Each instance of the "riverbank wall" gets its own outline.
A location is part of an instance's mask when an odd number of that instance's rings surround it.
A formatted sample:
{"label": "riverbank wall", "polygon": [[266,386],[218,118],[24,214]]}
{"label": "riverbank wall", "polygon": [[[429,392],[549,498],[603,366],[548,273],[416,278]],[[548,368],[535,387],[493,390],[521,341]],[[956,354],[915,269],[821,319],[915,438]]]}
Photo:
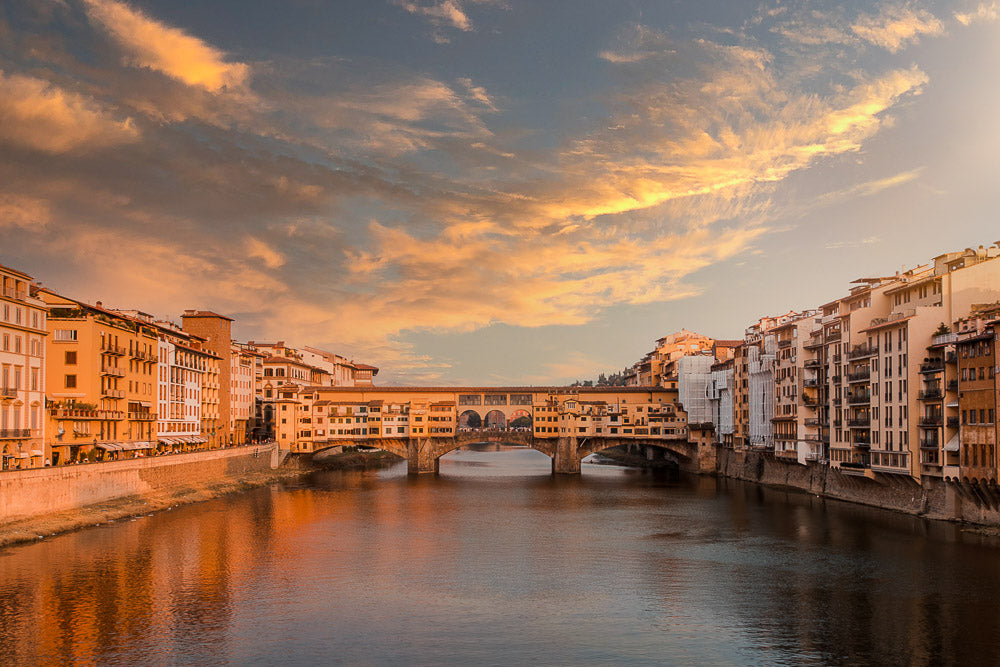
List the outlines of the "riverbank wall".
{"label": "riverbank wall", "polygon": [[871,476],[850,475],[829,466],[803,465],[793,462],[786,462],[764,452],[738,451],[719,447],[716,453],[716,470],[718,475],[778,488],[794,489],[823,497],[888,509],[930,518],[996,527],[1000,527],[1000,489],[995,484],[991,485],[926,478],[921,482],[902,475],[875,473]]}
{"label": "riverbank wall", "polygon": [[309,470],[296,466],[287,469],[282,464],[286,453],[272,443],[99,463],[0,472],[0,546],[24,541],[118,519],[218,497],[239,490],[305,474]]}

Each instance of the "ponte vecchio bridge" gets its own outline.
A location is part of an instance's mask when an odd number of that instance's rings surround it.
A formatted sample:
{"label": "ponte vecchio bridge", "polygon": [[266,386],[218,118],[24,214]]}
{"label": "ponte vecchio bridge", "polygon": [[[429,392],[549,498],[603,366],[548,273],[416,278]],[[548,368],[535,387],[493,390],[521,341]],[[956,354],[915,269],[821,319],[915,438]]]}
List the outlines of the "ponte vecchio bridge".
{"label": "ponte vecchio bridge", "polygon": [[654,446],[667,450],[684,468],[703,471],[714,469],[714,453],[709,438],[690,438],[686,415],[677,401],[677,391],[655,387],[325,387],[286,385],[278,389],[278,397],[273,406],[276,437],[283,448],[302,453],[315,453],[342,446],[363,446],[383,449],[407,459],[410,473],[436,472],[440,457],[467,444],[501,442],[530,447],[551,456],[553,473],[580,473],[582,459],[593,453],[627,444]]}

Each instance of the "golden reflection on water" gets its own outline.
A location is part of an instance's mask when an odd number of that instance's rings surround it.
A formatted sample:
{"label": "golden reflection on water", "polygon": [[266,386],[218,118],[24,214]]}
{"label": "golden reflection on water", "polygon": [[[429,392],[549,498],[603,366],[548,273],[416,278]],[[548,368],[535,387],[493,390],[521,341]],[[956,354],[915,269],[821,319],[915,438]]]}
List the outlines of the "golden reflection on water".
{"label": "golden reflection on water", "polygon": [[1000,575],[996,540],[964,533],[956,526],[722,480],[699,478],[671,482],[614,467],[588,466],[581,478],[551,478],[548,459],[527,449],[488,447],[455,452],[443,461],[441,476],[406,477],[405,467],[379,472],[328,472],[296,484],[265,488],[0,551],[0,663],[205,664],[248,661],[313,663],[330,657],[370,663],[499,661],[588,662],[767,662],[795,664],[886,661],[929,664],[944,661],[995,663],[1000,655],[992,640],[1000,613]]}

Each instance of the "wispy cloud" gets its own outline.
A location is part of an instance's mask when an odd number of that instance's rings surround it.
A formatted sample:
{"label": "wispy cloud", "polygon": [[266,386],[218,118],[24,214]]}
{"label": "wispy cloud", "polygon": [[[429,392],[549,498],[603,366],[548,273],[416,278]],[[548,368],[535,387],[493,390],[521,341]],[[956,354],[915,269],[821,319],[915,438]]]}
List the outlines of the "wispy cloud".
{"label": "wispy cloud", "polygon": [[861,38],[893,53],[897,52],[909,44],[917,42],[921,35],[935,36],[944,33],[944,24],[928,11],[905,6],[887,6],[878,14],[861,16],[851,27],[852,31]]}
{"label": "wispy cloud", "polygon": [[992,2],[981,4],[972,11],[963,13],[959,12],[955,12],[955,19],[963,25],[968,26],[976,22],[989,21],[996,21],[1000,16],[1000,11],[996,2]]}
{"label": "wispy cloud", "polygon": [[88,16],[105,30],[124,51],[128,62],[134,66],[150,68],[191,86],[198,86],[213,92],[242,87],[246,84],[249,73],[249,67],[242,63],[225,61],[224,53],[179,29],[164,24],[121,2],[114,0],[83,0]]}

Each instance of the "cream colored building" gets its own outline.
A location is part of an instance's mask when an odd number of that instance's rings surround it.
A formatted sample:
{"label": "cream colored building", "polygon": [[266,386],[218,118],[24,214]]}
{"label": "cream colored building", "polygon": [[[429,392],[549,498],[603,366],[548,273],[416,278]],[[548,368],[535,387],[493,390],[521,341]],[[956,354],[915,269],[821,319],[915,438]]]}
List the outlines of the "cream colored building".
{"label": "cream colored building", "polygon": [[51,460],[51,453],[46,444],[45,385],[46,379],[45,342],[48,336],[45,303],[33,296],[32,278],[25,273],[0,265],[0,451],[2,455],[1,469],[39,467]]}

